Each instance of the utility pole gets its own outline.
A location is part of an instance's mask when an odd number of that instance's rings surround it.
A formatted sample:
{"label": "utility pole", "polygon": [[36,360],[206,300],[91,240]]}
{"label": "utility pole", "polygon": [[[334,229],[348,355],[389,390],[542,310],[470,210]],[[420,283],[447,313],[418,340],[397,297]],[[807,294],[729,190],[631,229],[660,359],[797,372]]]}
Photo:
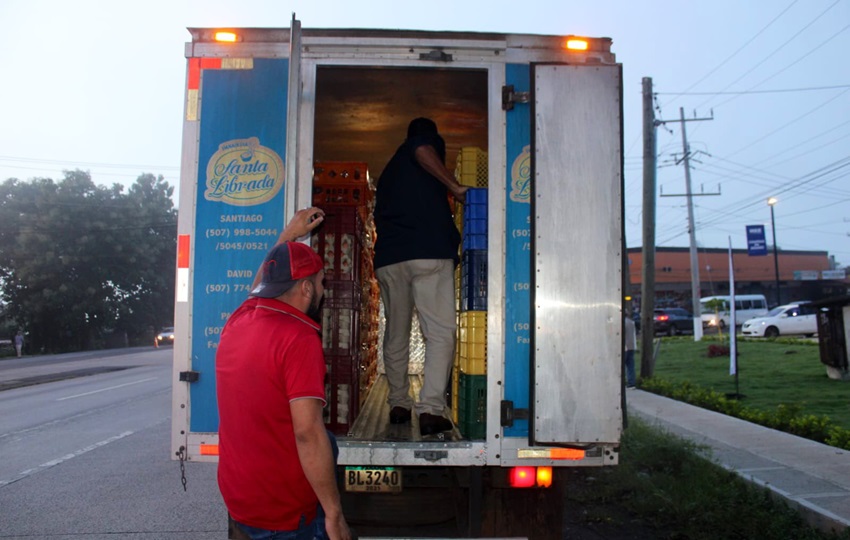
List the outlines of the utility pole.
{"label": "utility pole", "polygon": [[[690,152],[686,133],[685,122],[692,121],[714,120],[712,118],[702,118],[684,119],[684,109],[680,106],[680,118],[683,149],[683,161],[685,168],[686,190],[690,244],[691,285],[692,289],[692,302],[694,329],[694,341],[700,341],[702,337],[702,327],[700,303],[700,281],[697,248],[696,244],[695,225],[693,214],[693,195],[691,187],[690,164],[689,165]],[[719,195],[719,193],[702,193],[699,195]],[[659,123],[666,123],[675,121],[666,121],[660,120]],[[669,196],[682,196],[680,195],[665,195]]]}
{"label": "utility pole", "polygon": [[643,128],[643,189],[642,234],[641,327],[640,353],[641,357],[640,378],[650,378],[654,372],[654,359],[653,340],[654,336],[655,262],[655,231],[656,209],[655,205],[656,183],[656,124],[653,107],[652,79],[645,76],[642,80]]}

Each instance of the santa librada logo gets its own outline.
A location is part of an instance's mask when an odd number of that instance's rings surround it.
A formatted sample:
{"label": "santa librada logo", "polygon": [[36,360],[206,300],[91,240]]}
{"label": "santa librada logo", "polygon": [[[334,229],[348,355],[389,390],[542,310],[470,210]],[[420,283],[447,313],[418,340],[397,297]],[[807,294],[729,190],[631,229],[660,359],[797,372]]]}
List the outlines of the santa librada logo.
{"label": "santa librada logo", "polygon": [[530,146],[525,146],[522,151],[513,162],[511,169],[511,184],[510,199],[515,202],[524,203],[530,203]]}
{"label": "santa librada logo", "polygon": [[271,149],[260,145],[257,136],[245,139],[236,139],[221,143],[218,149],[209,160],[207,166],[206,188],[204,194],[205,199],[237,206],[252,206],[267,202],[279,192],[283,185],[285,176],[283,162],[279,155]]}

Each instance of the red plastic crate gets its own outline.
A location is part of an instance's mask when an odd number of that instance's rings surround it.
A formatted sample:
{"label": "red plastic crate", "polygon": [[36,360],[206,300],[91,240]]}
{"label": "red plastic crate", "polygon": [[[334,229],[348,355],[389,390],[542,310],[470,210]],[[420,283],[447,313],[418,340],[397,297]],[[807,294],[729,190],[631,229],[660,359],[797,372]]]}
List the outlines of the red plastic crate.
{"label": "red plastic crate", "polygon": [[328,430],[337,435],[346,435],[351,428],[360,408],[360,358],[358,354],[351,355],[325,356],[327,372],[326,387],[326,397],[327,403],[323,411],[324,420]]}
{"label": "red plastic crate", "polygon": [[363,305],[363,295],[362,288],[359,283],[352,281],[346,281],[330,280],[326,279],[324,289],[324,308],[343,308],[352,309],[360,311]]}
{"label": "red plastic crate", "polygon": [[369,188],[368,184],[364,184],[351,182],[339,182],[335,183],[313,183],[312,205],[323,208],[327,206],[348,206],[353,207],[370,206],[374,197],[374,192]]}
{"label": "red plastic crate", "polygon": [[359,215],[355,208],[340,207],[327,210],[323,224],[313,232],[311,243],[314,249],[325,262],[325,280],[339,280],[360,281],[362,266],[361,260],[363,252],[363,225]]}
{"label": "red plastic crate", "polygon": [[368,184],[368,164],[364,162],[322,161],[318,161],[314,163],[313,174],[314,183],[328,184],[337,183],[357,183]]}
{"label": "red plastic crate", "polygon": [[325,307],[322,311],[322,344],[325,355],[348,355],[358,353],[361,347],[360,316],[360,309],[340,308],[331,308]]}

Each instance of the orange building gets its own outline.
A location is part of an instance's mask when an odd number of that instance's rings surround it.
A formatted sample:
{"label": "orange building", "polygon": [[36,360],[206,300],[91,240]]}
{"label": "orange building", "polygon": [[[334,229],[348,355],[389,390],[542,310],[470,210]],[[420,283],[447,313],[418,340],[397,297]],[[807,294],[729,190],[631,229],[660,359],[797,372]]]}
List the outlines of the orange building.
{"label": "orange building", "polygon": [[[833,270],[833,265],[827,251],[788,251],[779,250],[778,255],[780,302],[785,303],[801,300],[816,300],[828,297],[847,294],[849,282],[842,272]],[[688,248],[672,248],[658,247],[655,253],[655,272],[656,306],[691,308],[691,275],[690,252]],[[737,249],[732,252],[736,294],[764,294],[771,306],[776,305],[776,279],[773,253],[769,252],[767,256],[749,256],[746,250]],[[729,257],[727,248],[700,248],[698,252],[701,297],[729,294]],[[629,248],[627,252],[631,295],[640,297],[643,256],[641,248]]]}

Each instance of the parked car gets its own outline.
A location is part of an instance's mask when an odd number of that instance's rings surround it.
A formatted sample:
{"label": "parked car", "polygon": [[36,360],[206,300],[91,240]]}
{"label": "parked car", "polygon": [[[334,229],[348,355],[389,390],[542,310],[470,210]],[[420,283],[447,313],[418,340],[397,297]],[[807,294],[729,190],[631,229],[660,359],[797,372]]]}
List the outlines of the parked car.
{"label": "parked car", "polygon": [[687,310],[680,308],[659,308],[654,310],[654,330],[655,334],[666,334],[672,336],[684,333],[693,333],[694,329],[693,322],[693,316]]}
{"label": "parked car", "polygon": [[817,333],[817,309],[803,302],[779,306],[769,311],[767,315],[750,319],[744,322],[741,333],[746,336],[757,337],[776,337],[782,335],[791,335],[800,334],[810,337]]}
{"label": "parked car", "polygon": [[165,327],[156,337],[157,345],[174,345],[174,327]]}

